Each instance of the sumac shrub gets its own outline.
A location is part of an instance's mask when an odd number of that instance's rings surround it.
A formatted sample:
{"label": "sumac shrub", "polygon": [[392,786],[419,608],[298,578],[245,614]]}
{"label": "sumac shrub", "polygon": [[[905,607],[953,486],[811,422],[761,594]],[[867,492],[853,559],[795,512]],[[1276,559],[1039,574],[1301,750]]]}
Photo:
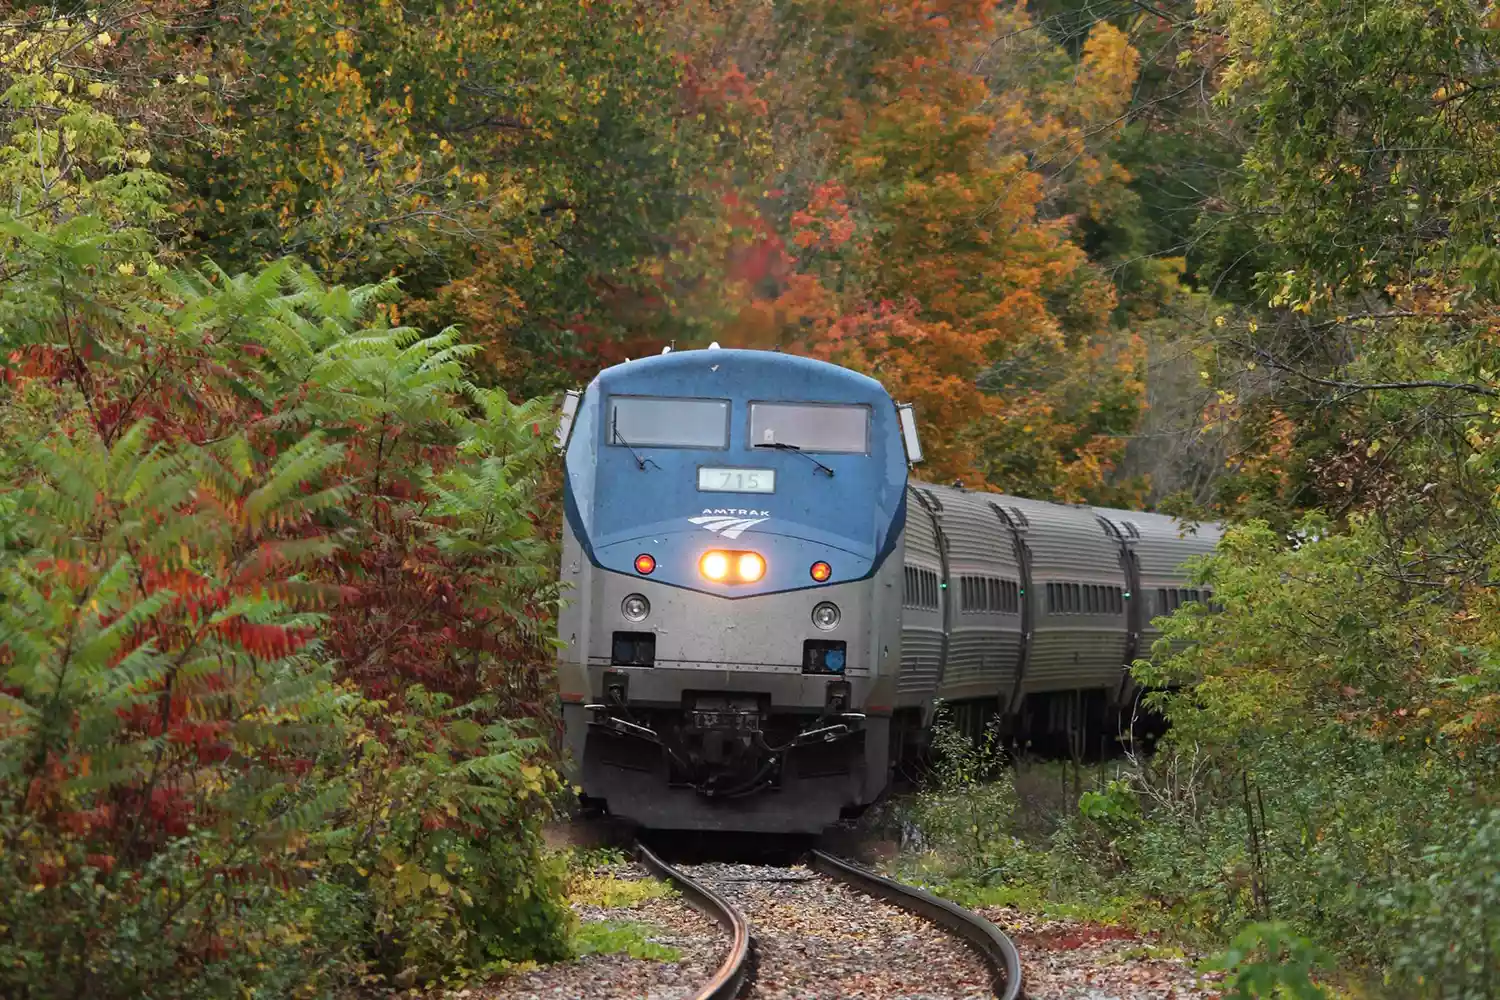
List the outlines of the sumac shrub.
{"label": "sumac shrub", "polygon": [[0,99],[0,131],[8,131],[0,178],[22,217],[0,216],[0,322],[8,347],[0,390],[0,964],[0,995],[22,999],[321,995],[388,979],[404,985],[505,960],[558,956],[566,930],[560,877],[543,858],[537,831],[556,781],[548,766],[542,719],[528,736],[522,716],[541,705],[540,654],[551,619],[547,544],[536,525],[546,432],[539,404],[517,404],[467,385],[458,335],[392,327],[382,309],[395,287],[328,288],[287,260],[245,276],[167,268],[149,229],[165,216],[165,181],[146,168],[138,137],[90,102],[107,94],[73,70],[16,75],[76,29],[70,22],[27,38]]}

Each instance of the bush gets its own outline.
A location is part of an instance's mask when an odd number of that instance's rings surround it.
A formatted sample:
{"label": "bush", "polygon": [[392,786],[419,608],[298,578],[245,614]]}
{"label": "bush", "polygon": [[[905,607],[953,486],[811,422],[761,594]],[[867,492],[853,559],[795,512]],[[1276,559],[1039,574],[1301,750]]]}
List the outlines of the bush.
{"label": "bush", "polygon": [[1500,810],[1490,810],[1453,829],[1449,837],[1423,854],[1426,877],[1397,886],[1380,901],[1391,942],[1393,977],[1415,993],[1423,990],[1443,1000],[1478,1000],[1493,997],[1500,978]]}
{"label": "bush", "polygon": [[[567,875],[563,862],[544,853],[538,820],[561,785],[555,772],[535,762],[546,747],[538,737],[521,737],[506,721],[479,722],[489,706],[477,701],[455,708],[447,697],[412,688],[407,691],[408,712],[389,720],[392,728],[387,740],[362,739],[353,775],[356,787],[342,814],[345,824],[326,839],[329,878],[357,888],[364,918],[364,950],[377,972],[400,981],[430,980],[456,970],[472,972],[530,959],[555,960],[566,956],[572,914],[563,901]],[[369,703],[372,720],[384,717],[385,705]]]}
{"label": "bush", "polygon": [[[0,994],[18,999],[320,996],[381,980],[403,985],[566,952],[563,872],[544,858],[538,831],[559,781],[547,765],[546,720],[519,722],[537,704],[552,595],[544,584],[551,549],[536,526],[546,443],[539,406],[468,388],[454,331],[427,337],[387,322],[394,287],[328,288],[288,260],[245,276],[171,271],[160,258],[149,227],[164,216],[165,181],[145,168],[137,138],[89,103],[87,80],[37,72],[4,91],[0,124],[23,133],[0,159],[0,177],[28,210],[24,220],[0,217],[0,271],[9,277],[0,315],[11,353],[0,389],[0,957]],[[67,147],[61,168],[27,159]],[[26,53],[68,36],[37,34]]]}

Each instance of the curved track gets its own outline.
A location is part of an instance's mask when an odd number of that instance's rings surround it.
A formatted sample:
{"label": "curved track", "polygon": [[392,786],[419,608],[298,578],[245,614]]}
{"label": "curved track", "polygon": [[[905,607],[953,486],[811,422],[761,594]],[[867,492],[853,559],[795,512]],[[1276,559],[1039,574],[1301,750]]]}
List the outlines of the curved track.
{"label": "curved track", "polygon": [[695,994],[693,1000],[731,1000],[738,995],[747,982],[750,972],[750,933],[749,924],[739,909],[718,893],[704,886],[680,870],[666,863],[642,843],[638,842],[634,846],[636,855],[652,874],[674,885],[691,903],[723,926],[731,939],[729,952],[710,980]]}
{"label": "curved track", "polygon": [[[913,886],[908,886],[818,850],[811,851],[806,867],[823,877],[917,915],[961,939],[978,952],[990,970],[989,989],[998,1000],[1024,1000],[1019,953],[1011,940],[989,921],[964,908]],[[664,860],[639,841],[633,847],[638,858],[655,875],[675,885],[691,903],[722,925],[731,939],[729,952],[711,979],[695,995],[693,1000],[730,1000],[748,993],[754,981],[752,940],[753,929],[740,909],[720,891]],[[767,873],[766,877],[754,876],[753,881],[796,881],[800,880]]]}
{"label": "curved track", "polygon": [[809,865],[812,869],[849,885],[864,893],[884,900],[939,924],[969,942],[984,958],[992,971],[991,989],[998,1000],[1024,1000],[1023,985],[1019,954],[1013,942],[991,922],[966,909],[918,888],[900,883],[816,849],[811,854]]}

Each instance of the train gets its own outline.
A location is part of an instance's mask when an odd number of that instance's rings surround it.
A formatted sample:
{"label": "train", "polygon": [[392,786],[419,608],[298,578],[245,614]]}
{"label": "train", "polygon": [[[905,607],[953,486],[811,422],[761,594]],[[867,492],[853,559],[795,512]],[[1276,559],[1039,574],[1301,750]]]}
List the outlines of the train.
{"label": "train", "polygon": [[635,359],[603,369],[583,390],[565,393],[557,433],[565,467],[557,672],[567,766],[585,804],[649,829],[816,835],[881,798],[898,763],[921,750],[940,703],[968,730],[995,724],[1016,738],[1041,740],[1088,730],[1103,734],[1136,699],[1128,665],[1159,637],[1152,619],[1209,595],[1191,581],[1189,559],[1213,551],[1221,532],[1217,523],[1181,523],[1165,515],[1045,501],[917,481],[908,474],[923,459],[914,412],[871,377],[828,362],[774,351],[711,347]]}

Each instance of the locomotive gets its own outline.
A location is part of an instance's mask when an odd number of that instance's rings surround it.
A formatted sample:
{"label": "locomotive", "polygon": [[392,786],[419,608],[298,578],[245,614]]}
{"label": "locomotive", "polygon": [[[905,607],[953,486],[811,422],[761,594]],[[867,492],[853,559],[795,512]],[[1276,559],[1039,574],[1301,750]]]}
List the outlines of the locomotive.
{"label": "locomotive", "polygon": [[1205,595],[1190,584],[1184,561],[1213,549],[1220,532],[1215,524],[1182,525],[1162,515],[1040,501],[908,480],[908,467],[922,461],[914,414],[870,377],[826,362],[774,352],[712,347],[628,361],[601,371],[584,391],[566,394],[558,434],[565,463],[562,581],[567,599],[559,620],[558,678],[569,763],[583,798],[628,821],[657,829],[816,834],[874,802],[887,786],[894,762],[921,746],[939,699],[971,730],[997,718],[1011,732],[1041,739],[1092,723],[1099,733],[1135,696],[1127,665],[1157,637],[1150,620]]}

